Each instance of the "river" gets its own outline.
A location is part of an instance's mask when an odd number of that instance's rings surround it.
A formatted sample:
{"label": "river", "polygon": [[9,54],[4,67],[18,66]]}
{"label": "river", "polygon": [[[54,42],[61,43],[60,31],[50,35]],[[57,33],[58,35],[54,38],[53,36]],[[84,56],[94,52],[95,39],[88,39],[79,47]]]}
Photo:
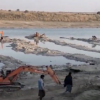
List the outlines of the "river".
{"label": "river", "polygon": [[[94,35],[97,35],[95,36],[100,37],[100,29],[98,28],[72,28],[74,29],[69,28],[65,29],[66,28],[62,29],[40,29],[36,28],[38,29],[0,29],[0,31],[4,30],[4,36],[9,36],[11,38],[16,38],[25,39],[24,37],[35,33],[36,31],[42,34],[44,33],[50,38],[55,39],[59,39],[59,40],[71,43],[87,46],[90,48],[100,50],[100,46],[95,46],[97,47],[92,48],[92,45],[88,43],[84,42],[76,41],[78,40],[70,41],[72,40],[63,39],[63,40],[58,37],[68,37],[85,38],[91,38],[93,34]],[[77,64],[83,64],[83,62],[80,62],[72,60],[67,59],[63,57],[49,57],[38,55],[29,54],[25,54],[21,52],[16,52],[11,49],[11,47],[5,47],[10,44],[8,44],[7,42],[7,44],[3,44],[3,49],[0,49],[0,54],[14,57],[15,58],[23,61],[27,63],[28,64],[40,65],[53,64],[60,65],[68,63]],[[41,41],[38,45],[41,47],[49,48],[49,49],[62,51],[63,52],[75,54],[76,53],[84,54],[92,57],[99,58],[100,58],[100,53],[91,52],[82,50],[80,50],[66,46],[63,46],[57,45],[53,43],[45,42],[47,43],[41,43]]]}

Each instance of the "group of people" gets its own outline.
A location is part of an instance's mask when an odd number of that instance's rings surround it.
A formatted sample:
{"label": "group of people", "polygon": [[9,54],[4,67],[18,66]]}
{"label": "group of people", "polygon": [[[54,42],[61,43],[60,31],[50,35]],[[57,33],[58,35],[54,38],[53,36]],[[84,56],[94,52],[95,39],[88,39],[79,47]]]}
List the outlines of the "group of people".
{"label": "group of people", "polygon": [[[39,80],[38,81],[38,87],[39,91],[38,95],[40,100],[44,99],[42,98],[45,97],[45,93],[44,82],[44,77],[46,76],[42,75],[41,75]],[[72,79],[71,72],[69,72],[69,74],[65,77],[64,82],[64,87],[66,87],[66,89],[64,93],[69,93],[67,92],[71,93],[73,84]]]}

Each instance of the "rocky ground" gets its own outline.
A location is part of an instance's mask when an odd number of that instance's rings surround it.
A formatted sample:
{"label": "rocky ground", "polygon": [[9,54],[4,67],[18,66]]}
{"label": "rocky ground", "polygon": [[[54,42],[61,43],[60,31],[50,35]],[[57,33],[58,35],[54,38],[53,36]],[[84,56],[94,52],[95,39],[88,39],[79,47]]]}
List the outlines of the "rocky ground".
{"label": "rocky ground", "polygon": [[2,66],[6,66],[8,68],[16,68],[22,65],[25,65],[25,63],[23,63],[23,62],[12,57],[0,55],[0,63],[1,63],[5,64]]}
{"label": "rocky ground", "polygon": [[[67,100],[65,99],[70,100],[99,100],[98,98],[100,97],[100,81],[99,83],[100,77],[100,72],[98,73],[92,73],[92,75],[89,71],[87,72],[82,72],[76,73],[72,73],[73,81],[73,85],[72,94],[68,95],[70,94],[63,94],[64,90],[65,92],[65,87],[64,89],[63,84],[62,85],[58,85],[54,83],[54,81],[49,77],[51,76],[47,75],[45,77],[45,87],[46,95],[44,99],[42,100]],[[39,74],[29,74],[28,72],[27,76],[23,76],[18,80],[25,85],[25,88],[21,90],[13,92],[5,92],[5,91],[1,93],[0,93],[1,95],[0,100],[34,100],[32,99],[36,100],[38,99],[38,95],[37,82],[39,78]],[[61,71],[56,71],[57,76],[58,76],[60,81],[63,83],[63,81],[65,77],[68,73],[68,71],[62,70],[64,71],[59,70]]]}

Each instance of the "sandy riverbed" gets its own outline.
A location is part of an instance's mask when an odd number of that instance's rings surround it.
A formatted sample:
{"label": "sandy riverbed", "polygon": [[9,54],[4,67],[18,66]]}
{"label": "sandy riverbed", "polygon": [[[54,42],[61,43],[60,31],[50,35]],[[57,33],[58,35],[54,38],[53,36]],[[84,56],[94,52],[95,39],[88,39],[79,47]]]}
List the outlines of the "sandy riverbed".
{"label": "sandy riverbed", "polygon": [[[95,40],[94,40],[91,38],[86,38],[88,39],[84,38],[74,38],[73,40],[76,40],[85,42],[96,45],[100,45],[100,38],[96,37],[98,38]],[[71,38],[61,37],[63,39],[67,39],[72,40]]]}
{"label": "sandy riverbed", "polygon": [[[79,45],[65,42],[66,41],[55,40],[57,39],[44,38],[44,42],[45,41],[51,42],[57,44],[55,45],[67,46],[81,50],[87,51],[96,52],[100,53],[100,50],[95,50],[90,48],[86,46]],[[76,38],[73,40],[78,40],[88,42],[95,42],[99,44],[100,40],[99,39],[96,41],[94,41],[90,39],[84,39]],[[30,36],[26,36],[25,38],[30,39],[34,39]],[[64,38],[67,39],[71,39],[69,38]]]}
{"label": "sandy riverbed", "polygon": [[[95,65],[91,65],[87,64],[85,65],[71,66],[61,65],[63,66],[57,66],[54,68],[56,73],[59,78],[59,79],[63,84],[63,81],[69,70],[73,71],[72,72],[73,82],[74,85],[73,86],[72,94],[70,95],[61,94],[65,91],[65,88],[63,88],[63,85],[59,85],[55,84],[53,80],[51,79],[49,75],[46,75],[45,78],[45,85],[46,91],[47,93],[45,98],[43,99],[46,100],[81,100],[95,100],[93,99],[100,100],[98,99],[100,96],[100,81],[99,83],[100,77],[100,67],[99,69],[100,60],[99,58],[95,58],[80,54],[71,54],[55,50],[51,50],[47,48],[38,47],[38,46],[31,42],[25,41],[27,40],[15,39],[11,39],[7,37],[4,37],[4,43],[11,43],[12,50],[19,51],[26,53],[31,53],[39,55],[54,56],[63,56],[67,58],[85,62],[90,61],[92,61],[91,60],[95,62]],[[4,92],[0,93],[1,95],[0,100],[37,100],[38,96],[37,97],[38,92],[37,85],[37,81],[39,78],[40,74],[34,74],[26,73],[26,74],[24,77],[23,75],[17,80],[26,86],[25,87],[23,90],[22,90],[11,93]],[[26,65],[23,62],[18,60],[11,57],[0,55],[0,59],[1,63],[6,64],[3,66],[7,66],[9,68],[16,68],[20,66],[21,65]],[[65,67],[62,71],[60,68],[60,67]],[[57,43],[61,45],[60,41],[56,42]],[[78,70],[79,72],[76,73],[74,72]],[[58,68],[56,67],[59,67],[59,70],[55,70]],[[45,40],[48,41],[48,40],[49,39]],[[82,48],[83,50],[85,49],[83,48]],[[77,47],[76,44],[75,46]],[[54,40],[53,42],[55,42]]]}
{"label": "sandy riverbed", "polygon": [[[27,40],[15,39],[11,39],[7,37],[5,37],[3,41],[5,42],[3,43],[12,43],[8,46],[11,46],[13,50],[23,52],[26,54],[34,54],[38,55],[51,56],[62,56],[66,58],[78,61],[87,62],[92,60],[93,61],[98,64],[100,63],[100,58],[95,58],[91,57],[81,54],[72,54],[64,52],[63,52],[56,50],[51,50],[47,48],[43,48],[36,45],[35,43],[26,41]],[[61,41],[56,42],[59,44],[60,42]],[[49,39],[45,40],[48,41],[48,40]],[[84,51],[84,48],[83,49]]]}
{"label": "sandy riverbed", "polygon": [[[45,78],[45,83],[46,95],[44,99],[42,100],[67,100],[65,99],[70,100],[91,100],[89,99],[93,100],[96,99],[100,97],[100,81],[99,83],[100,76],[99,78],[100,73],[98,73],[90,74],[89,70],[87,73],[83,72],[78,73],[74,73],[72,74],[73,80],[73,86],[72,93],[71,95],[63,94],[62,94],[65,90],[65,88],[63,88],[63,85],[59,85],[55,84],[52,80],[49,75],[46,75]],[[13,93],[2,92],[1,95],[0,100],[14,100],[12,99],[17,100],[34,100],[32,99],[37,100],[38,98],[37,94],[38,96],[37,82],[39,78],[39,74],[27,74],[27,76],[23,76],[18,80],[25,85],[25,88],[22,90],[13,92]],[[56,71],[56,73],[59,78],[59,80],[63,82],[63,81],[65,77],[67,73],[68,75],[68,72],[64,71],[59,70],[61,71]],[[9,99],[8,97],[9,95]]]}

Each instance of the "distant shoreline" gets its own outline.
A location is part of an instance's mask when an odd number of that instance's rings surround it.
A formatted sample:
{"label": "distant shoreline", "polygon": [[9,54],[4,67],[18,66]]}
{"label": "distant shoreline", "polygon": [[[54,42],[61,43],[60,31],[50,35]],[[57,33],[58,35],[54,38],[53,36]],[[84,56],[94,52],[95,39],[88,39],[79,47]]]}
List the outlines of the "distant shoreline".
{"label": "distant shoreline", "polygon": [[29,21],[12,21],[4,20],[0,20],[0,28],[22,28],[22,29],[26,28],[30,29],[29,28],[33,29],[31,28],[100,28],[100,22],[99,21],[97,22],[98,21],[90,22],[52,22],[38,21],[31,21],[33,22]]}
{"label": "distant shoreline", "polygon": [[72,12],[74,13],[66,12],[37,12],[25,10],[26,11],[20,11],[18,8],[16,11],[6,10],[0,10],[0,28],[100,28],[100,15],[96,13],[76,13]]}

